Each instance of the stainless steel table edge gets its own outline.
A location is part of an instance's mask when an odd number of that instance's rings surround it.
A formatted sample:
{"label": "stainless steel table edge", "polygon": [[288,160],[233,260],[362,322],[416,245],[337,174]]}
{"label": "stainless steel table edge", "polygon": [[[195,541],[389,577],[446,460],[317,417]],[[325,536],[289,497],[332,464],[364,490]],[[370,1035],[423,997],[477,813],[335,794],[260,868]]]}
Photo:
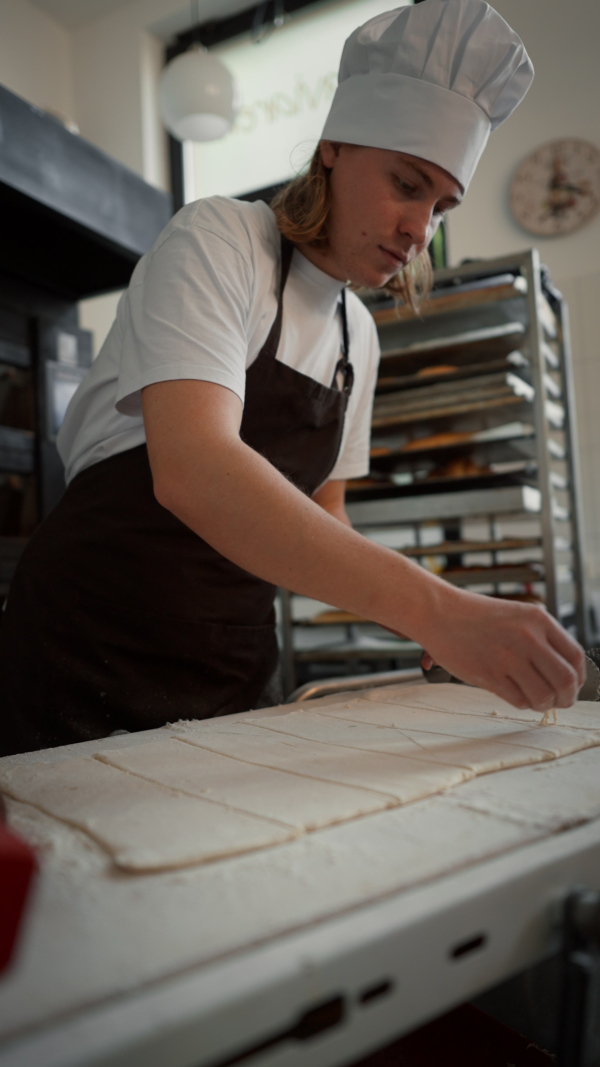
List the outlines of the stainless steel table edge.
{"label": "stainless steel table edge", "polygon": [[[567,891],[578,883],[600,890],[600,819],[522,847],[449,876],[369,904],[214,963],[159,982],[113,1002],[87,1010],[0,1048],[0,1067],[217,1067],[254,1049],[247,1067],[307,1067],[339,1067],[385,1044],[551,954],[558,948],[558,914]],[[337,1022],[302,1040],[302,1020],[328,1019],[327,1004]]]}

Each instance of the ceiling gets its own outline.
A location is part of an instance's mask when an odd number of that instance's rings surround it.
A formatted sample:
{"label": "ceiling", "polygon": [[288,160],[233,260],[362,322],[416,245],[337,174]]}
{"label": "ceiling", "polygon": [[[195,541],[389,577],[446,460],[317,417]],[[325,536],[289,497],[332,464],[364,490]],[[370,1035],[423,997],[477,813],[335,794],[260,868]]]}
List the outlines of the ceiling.
{"label": "ceiling", "polygon": [[[109,14],[139,3],[139,0],[31,0],[29,1],[67,29],[71,30],[91,24]],[[171,11],[168,4],[163,5],[167,13],[151,22],[145,27],[162,39],[167,41],[190,26],[191,20],[192,4],[191,0],[173,0]],[[200,21],[223,18],[253,4],[251,0],[199,0]]]}
{"label": "ceiling", "polygon": [[127,7],[137,0],[30,0],[33,4],[44,11],[64,27],[71,29],[85,25],[117,10]]}

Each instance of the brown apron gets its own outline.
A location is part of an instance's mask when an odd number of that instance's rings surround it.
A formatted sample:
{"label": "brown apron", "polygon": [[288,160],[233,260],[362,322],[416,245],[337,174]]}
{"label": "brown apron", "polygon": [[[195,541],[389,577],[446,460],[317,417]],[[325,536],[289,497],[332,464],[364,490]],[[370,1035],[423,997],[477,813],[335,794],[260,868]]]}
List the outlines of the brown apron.
{"label": "brown apron", "polygon": [[[92,465],[74,478],[60,502],[29,541],[12,582],[0,635],[0,755],[103,737],[118,729],[133,731],[154,728],[181,718],[203,718],[243,711],[269,702],[265,690],[278,665],[278,654],[274,623],[274,587],[225,559],[155,500],[146,446],[142,445]],[[283,294],[294,246],[282,239],[282,262],[277,314],[266,343],[247,373],[241,437],[309,496],[328,478],[338,456],[353,373],[349,360],[344,291],[342,295],[343,353],[329,388],[276,360],[282,322]]]}

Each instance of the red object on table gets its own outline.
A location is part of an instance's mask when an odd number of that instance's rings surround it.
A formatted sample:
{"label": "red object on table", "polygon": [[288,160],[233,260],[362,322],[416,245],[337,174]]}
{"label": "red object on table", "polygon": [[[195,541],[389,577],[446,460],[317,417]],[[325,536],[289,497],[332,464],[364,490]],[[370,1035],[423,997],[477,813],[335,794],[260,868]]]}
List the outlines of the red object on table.
{"label": "red object on table", "polygon": [[12,956],[33,876],[37,868],[35,854],[27,843],[9,831],[0,818],[0,973],[6,968]]}

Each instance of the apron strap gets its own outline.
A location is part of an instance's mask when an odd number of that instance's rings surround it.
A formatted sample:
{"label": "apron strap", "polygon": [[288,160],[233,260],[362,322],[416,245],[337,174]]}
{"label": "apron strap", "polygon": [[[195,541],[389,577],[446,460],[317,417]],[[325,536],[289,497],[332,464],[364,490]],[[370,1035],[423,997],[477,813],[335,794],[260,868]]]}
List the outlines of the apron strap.
{"label": "apron strap", "polygon": [[294,246],[287,238],[281,235],[281,263],[277,313],[266,341],[260,353],[261,358],[275,359],[279,344],[282,326],[283,308],[283,293],[290,267]]}
{"label": "apron strap", "polygon": [[[294,244],[281,234],[281,262],[277,313],[266,341],[260,353],[262,359],[276,359],[281,334],[283,314],[283,294],[289,271],[294,248]],[[341,292],[340,310],[342,323],[342,356],[336,365],[332,381],[331,388],[340,389],[348,398],[352,391],[354,380],[354,370],[349,358],[349,338],[346,307],[346,292],[344,287]],[[342,377],[341,387],[337,379],[340,373]]]}
{"label": "apron strap", "polygon": [[[347,320],[346,299],[346,288],[341,291],[340,309],[342,324],[342,356],[336,365],[332,379],[331,388],[341,388],[341,390],[348,398],[351,394],[354,382],[354,370],[352,364],[349,359],[349,337]],[[338,383],[338,375],[342,375],[341,387]]]}

